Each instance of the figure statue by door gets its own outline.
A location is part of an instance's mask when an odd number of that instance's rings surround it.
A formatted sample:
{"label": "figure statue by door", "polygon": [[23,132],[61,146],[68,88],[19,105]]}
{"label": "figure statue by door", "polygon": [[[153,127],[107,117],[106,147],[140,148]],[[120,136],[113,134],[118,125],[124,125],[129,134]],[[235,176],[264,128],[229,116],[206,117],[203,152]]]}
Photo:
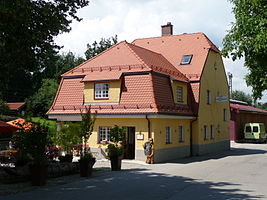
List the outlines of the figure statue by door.
{"label": "figure statue by door", "polygon": [[151,138],[149,138],[149,140],[143,144],[144,150],[144,154],[146,155],[147,159],[146,158],[146,163],[151,164],[155,163],[154,162],[154,146],[153,139]]}

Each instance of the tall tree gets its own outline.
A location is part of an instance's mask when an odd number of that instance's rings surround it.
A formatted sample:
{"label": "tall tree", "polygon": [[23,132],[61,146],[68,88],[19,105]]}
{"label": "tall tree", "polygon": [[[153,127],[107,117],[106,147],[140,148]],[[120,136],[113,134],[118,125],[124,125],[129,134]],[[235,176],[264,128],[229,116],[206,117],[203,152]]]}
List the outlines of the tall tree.
{"label": "tall tree", "polygon": [[53,54],[49,56],[43,64],[43,70],[35,74],[34,77],[35,80],[50,79],[54,79],[58,81],[59,83],[60,79],[60,75],[64,73],[78,65],[84,62],[85,60],[84,58],[77,56],[75,56],[75,54],[71,52],[69,52],[67,53],[57,54]]}
{"label": "tall tree", "polygon": [[28,96],[33,93],[33,81],[32,76],[33,74],[43,69],[41,64],[47,57],[61,48],[54,41],[54,37],[61,33],[70,31],[70,24],[73,19],[80,21],[81,19],[77,17],[77,10],[89,4],[89,0],[11,0],[2,0],[0,3],[0,63],[1,70],[0,77],[0,91],[2,91],[3,99],[7,101],[22,101]]}
{"label": "tall tree", "polygon": [[44,117],[46,113],[52,104],[58,87],[58,84],[55,79],[43,79],[42,82],[42,84],[38,91],[31,97],[28,99],[27,100],[27,107],[29,112],[34,116],[42,116]]}
{"label": "tall tree", "polygon": [[243,57],[245,58],[245,66],[248,68],[249,72],[246,76],[246,80],[247,84],[253,87],[253,97],[257,99],[262,97],[262,92],[267,89],[267,23],[267,0],[229,0],[233,5],[233,12],[235,16],[236,22],[233,24],[231,29],[225,37],[223,43],[224,47],[222,51],[224,56],[231,56],[233,60]]}
{"label": "tall tree", "polygon": [[253,100],[252,96],[243,92],[243,91],[236,90],[232,92],[232,99],[241,101],[249,103],[248,104],[248,105],[252,105],[253,101]]}
{"label": "tall tree", "polygon": [[87,49],[85,53],[86,59],[89,59],[93,57],[110,47],[114,45],[115,44],[117,44],[118,40],[117,35],[113,36],[115,37],[111,37],[107,39],[103,38],[101,38],[100,42],[94,41],[93,44],[87,44]]}

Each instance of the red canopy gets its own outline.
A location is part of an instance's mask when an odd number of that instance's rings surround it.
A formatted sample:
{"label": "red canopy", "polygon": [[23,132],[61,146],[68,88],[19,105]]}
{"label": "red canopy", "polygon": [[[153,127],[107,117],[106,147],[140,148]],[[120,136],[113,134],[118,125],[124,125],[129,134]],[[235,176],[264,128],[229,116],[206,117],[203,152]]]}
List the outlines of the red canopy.
{"label": "red canopy", "polygon": [[7,123],[2,121],[0,121],[0,132],[14,132],[20,129],[20,128]]}

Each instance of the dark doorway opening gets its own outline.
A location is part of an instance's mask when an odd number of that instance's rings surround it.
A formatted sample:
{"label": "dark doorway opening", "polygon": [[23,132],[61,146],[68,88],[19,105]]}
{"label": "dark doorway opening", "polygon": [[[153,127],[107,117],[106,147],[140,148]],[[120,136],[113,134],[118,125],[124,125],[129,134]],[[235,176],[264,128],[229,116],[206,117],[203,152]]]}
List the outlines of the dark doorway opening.
{"label": "dark doorway opening", "polygon": [[124,158],[127,159],[135,159],[135,127],[126,127],[126,132],[125,145]]}

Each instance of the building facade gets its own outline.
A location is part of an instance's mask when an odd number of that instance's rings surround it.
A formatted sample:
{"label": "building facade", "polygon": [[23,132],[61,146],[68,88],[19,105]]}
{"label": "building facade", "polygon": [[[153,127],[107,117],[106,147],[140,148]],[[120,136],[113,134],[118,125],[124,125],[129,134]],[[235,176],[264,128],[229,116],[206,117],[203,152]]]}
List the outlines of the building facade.
{"label": "building facade", "polygon": [[218,49],[203,33],[172,35],[172,24],[162,26],[163,37],[137,39],[130,43],[123,41],[117,44],[73,69],[62,75],[62,79],[54,102],[47,114],[51,119],[55,119],[59,122],[81,120],[81,114],[87,106],[91,106],[91,112],[98,112],[93,134],[89,140],[89,146],[98,158],[105,157],[105,149],[109,139],[109,131],[115,124],[126,128],[125,158],[140,160],[145,160],[142,144],[150,138],[154,138],[155,154],[155,162],[161,162],[191,155],[199,155],[230,149],[229,136],[230,116],[228,94],[228,86],[222,58]]}

